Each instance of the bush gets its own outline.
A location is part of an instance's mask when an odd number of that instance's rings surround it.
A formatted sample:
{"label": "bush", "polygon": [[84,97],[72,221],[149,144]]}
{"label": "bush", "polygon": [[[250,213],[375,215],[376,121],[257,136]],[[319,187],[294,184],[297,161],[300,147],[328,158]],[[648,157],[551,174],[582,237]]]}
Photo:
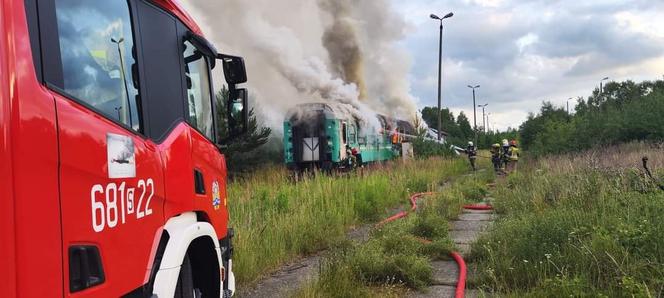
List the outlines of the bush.
{"label": "bush", "polygon": [[456,155],[447,145],[438,143],[435,141],[429,140],[422,138],[418,138],[414,140],[413,139],[412,143],[415,156],[420,159],[425,159],[436,156],[443,157],[450,157]]}

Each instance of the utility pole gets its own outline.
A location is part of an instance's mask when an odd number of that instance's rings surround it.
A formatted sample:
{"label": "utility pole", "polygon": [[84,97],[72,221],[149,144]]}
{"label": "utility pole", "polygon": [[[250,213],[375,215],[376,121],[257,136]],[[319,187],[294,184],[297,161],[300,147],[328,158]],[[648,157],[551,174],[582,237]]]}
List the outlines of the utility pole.
{"label": "utility pole", "polygon": [[438,85],[438,121],[437,125],[438,135],[438,141],[440,141],[442,137],[442,118],[441,95],[442,70],[442,47],[443,21],[444,19],[452,17],[454,14],[451,12],[441,18],[434,14],[431,14],[430,17],[440,21],[439,34],[439,52]]}
{"label": "utility pole", "polygon": [[480,88],[480,85],[473,86],[469,85],[467,86],[472,89],[473,99],[473,107],[474,131],[474,142],[477,143],[477,130],[476,111],[476,104],[475,89]]}

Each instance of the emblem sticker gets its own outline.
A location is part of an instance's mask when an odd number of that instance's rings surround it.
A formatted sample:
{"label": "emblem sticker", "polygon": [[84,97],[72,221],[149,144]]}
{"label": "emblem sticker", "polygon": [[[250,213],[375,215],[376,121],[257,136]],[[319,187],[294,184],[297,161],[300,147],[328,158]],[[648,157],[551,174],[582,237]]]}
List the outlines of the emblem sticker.
{"label": "emblem sticker", "polygon": [[132,178],[136,177],[135,151],[133,139],[131,137],[117,134],[107,133],[107,156],[108,172],[109,178]]}
{"label": "emblem sticker", "polygon": [[215,180],[212,184],[212,204],[215,210],[218,210],[220,207],[221,203],[220,192],[219,183],[216,181]]}

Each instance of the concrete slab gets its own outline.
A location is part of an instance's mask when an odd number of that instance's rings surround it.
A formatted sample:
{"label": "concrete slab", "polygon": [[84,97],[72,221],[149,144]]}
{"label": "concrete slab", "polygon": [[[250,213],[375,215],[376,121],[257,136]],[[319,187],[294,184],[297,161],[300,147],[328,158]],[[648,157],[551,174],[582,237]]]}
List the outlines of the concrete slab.
{"label": "concrete slab", "polygon": [[476,210],[464,209],[464,212],[462,213],[479,214],[490,214],[494,213],[493,210]]}
{"label": "concrete slab", "polygon": [[474,221],[492,221],[496,219],[498,217],[494,214],[480,214],[468,213],[464,213],[459,216],[459,220]]}
{"label": "concrete slab", "polygon": [[[455,297],[456,287],[450,286],[433,286],[428,288],[422,292],[415,292],[408,295],[405,297],[418,298],[440,298]],[[481,291],[470,289],[465,289],[465,298],[473,298],[486,297],[486,295],[482,295]]]}
{"label": "concrete slab", "polygon": [[434,286],[427,288],[425,292],[418,292],[410,294],[408,297],[417,298],[433,298],[454,297],[455,295],[456,287],[452,286]]}
{"label": "concrete slab", "polygon": [[492,223],[493,222],[487,221],[454,221],[450,223],[451,229],[452,230],[462,231],[467,230],[481,231],[485,231],[489,228]]}
{"label": "concrete slab", "polygon": [[454,243],[466,244],[470,244],[476,241],[477,237],[478,238],[482,231],[476,230],[452,230],[454,231],[450,231],[450,236],[452,239]]}
{"label": "concrete slab", "polygon": [[456,286],[459,271],[457,263],[454,261],[435,261],[431,263],[433,270],[433,285]]}
{"label": "concrete slab", "polygon": [[469,255],[471,251],[471,246],[470,244],[456,243],[455,242],[455,246],[457,247],[459,253],[464,257]]}
{"label": "concrete slab", "polygon": [[267,296],[272,297],[288,297],[303,284],[316,278],[318,274],[318,270],[321,257],[320,255],[309,257],[288,265],[275,272],[270,276],[264,279],[252,289],[241,289],[237,294],[238,297],[249,298],[262,298]]}

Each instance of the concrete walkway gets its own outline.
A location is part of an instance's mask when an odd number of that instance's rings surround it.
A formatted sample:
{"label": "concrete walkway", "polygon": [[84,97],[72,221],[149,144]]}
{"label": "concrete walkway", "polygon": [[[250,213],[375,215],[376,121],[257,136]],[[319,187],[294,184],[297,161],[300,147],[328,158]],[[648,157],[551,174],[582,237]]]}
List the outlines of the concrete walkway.
{"label": "concrete walkway", "polygon": [[[450,223],[450,236],[462,255],[467,256],[470,252],[470,245],[477,240],[481,233],[485,232],[496,218],[496,215],[491,211],[486,211],[464,210],[457,220]],[[432,263],[433,271],[433,284],[423,292],[413,293],[410,297],[420,298],[447,297],[454,297],[459,273],[458,267],[455,261],[452,260],[448,261],[435,261]],[[474,290],[466,290],[466,297],[478,297],[478,291]],[[470,269],[467,272],[467,280],[471,278],[472,273]]]}

